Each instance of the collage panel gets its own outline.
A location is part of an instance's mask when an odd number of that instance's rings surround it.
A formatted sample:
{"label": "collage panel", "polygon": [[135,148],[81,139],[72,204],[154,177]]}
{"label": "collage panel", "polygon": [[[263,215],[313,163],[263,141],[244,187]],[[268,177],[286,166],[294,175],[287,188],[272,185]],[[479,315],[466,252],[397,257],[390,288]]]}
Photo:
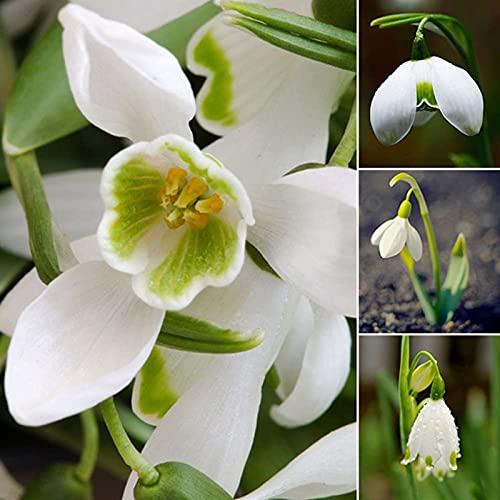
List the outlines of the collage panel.
{"label": "collage panel", "polygon": [[500,401],[500,342],[497,336],[438,336],[434,335],[402,336],[377,335],[360,337],[359,415],[360,419],[360,500],[431,500],[450,499],[471,500],[479,498],[498,498],[498,451],[500,444],[498,429],[498,412]]}
{"label": "collage panel", "polygon": [[472,10],[470,2],[451,0],[366,0],[360,2],[359,30],[360,36],[360,166],[365,167],[488,167],[500,164],[500,119],[497,111],[499,101],[497,55],[500,49],[500,41],[495,34],[500,16],[497,0],[477,0]]}
{"label": "collage panel", "polygon": [[0,375],[0,500],[249,500],[333,498],[355,500],[357,493],[357,47],[357,0],[0,0]]}
{"label": "collage panel", "polygon": [[360,320],[359,327],[361,333],[500,333],[500,222],[497,215],[499,209],[500,172],[483,170],[466,171],[420,170],[361,170],[360,175],[360,230],[359,234],[360,256],[359,268]]}

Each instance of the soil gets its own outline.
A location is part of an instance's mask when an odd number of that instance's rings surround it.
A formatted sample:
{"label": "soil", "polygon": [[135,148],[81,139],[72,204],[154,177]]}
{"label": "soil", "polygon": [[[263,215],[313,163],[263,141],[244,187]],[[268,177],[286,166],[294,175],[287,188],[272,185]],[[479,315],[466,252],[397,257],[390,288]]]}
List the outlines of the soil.
{"label": "soil", "polygon": [[[432,326],[427,323],[401,258],[381,259],[377,248],[370,244],[370,236],[377,226],[396,215],[399,204],[405,196],[408,185],[401,183],[391,189],[388,185],[389,181],[398,171],[365,171],[360,171],[360,313],[359,332],[367,333],[500,333],[500,327],[500,191],[500,171],[408,171],[419,183],[427,200],[440,254],[442,278],[446,276],[450,251],[459,232],[463,232],[466,238],[471,271],[468,286],[463,295],[461,303],[451,321],[442,326]],[[410,220],[422,236],[424,244],[424,254],[422,260],[416,264],[416,271],[429,291],[433,291],[433,281],[431,263],[424,229],[415,199]]]}

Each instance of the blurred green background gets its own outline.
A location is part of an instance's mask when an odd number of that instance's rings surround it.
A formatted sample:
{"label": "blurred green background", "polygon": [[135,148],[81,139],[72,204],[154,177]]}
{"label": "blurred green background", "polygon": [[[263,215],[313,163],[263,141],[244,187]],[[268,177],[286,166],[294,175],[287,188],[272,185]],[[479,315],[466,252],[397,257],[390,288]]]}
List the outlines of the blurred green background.
{"label": "blurred green background", "polygon": [[[476,0],[472,2],[460,0],[371,0],[362,2],[360,12],[360,162],[361,166],[440,166],[453,165],[449,157],[450,153],[475,155],[475,140],[463,135],[445,121],[439,113],[424,127],[415,129],[400,143],[388,148],[380,144],[372,132],[369,120],[369,108],[373,95],[382,82],[401,64],[410,59],[412,41],[416,27],[408,26],[386,29],[370,28],[370,21],[381,16],[405,12],[431,12],[447,14],[455,17],[463,23],[471,36],[476,52],[481,76],[495,164],[500,164],[500,77],[498,71],[498,55],[500,48],[498,29],[500,22],[500,2],[496,0]],[[464,63],[451,46],[440,36],[426,30],[426,39],[431,55],[439,56],[461,67]]]}
{"label": "blurred green background", "polygon": [[[498,419],[493,400],[498,406],[498,394],[493,398],[498,382],[494,383],[494,367],[499,363],[492,363],[493,342],[492,337],[411,336],[411,360],[419,350],[427,350],[436,357],[446,385],[445,400],[455,418],[459,433],[462,457],[458,461],[458,470],[455,477],[440,482],[432,476],[422,482],[417,482],[418,498],[424,500],[452,499],[465,500],[498,498],[498,456],[493,442]],[[399,444],[398,405],[397,382],[399,360],[400,336],[362,336],[360,342],[360,499],[365,500],[410,499],[405,469],[399,462],[403,457]],[[419,396],[419,401],[429,396],[427,390]]]}

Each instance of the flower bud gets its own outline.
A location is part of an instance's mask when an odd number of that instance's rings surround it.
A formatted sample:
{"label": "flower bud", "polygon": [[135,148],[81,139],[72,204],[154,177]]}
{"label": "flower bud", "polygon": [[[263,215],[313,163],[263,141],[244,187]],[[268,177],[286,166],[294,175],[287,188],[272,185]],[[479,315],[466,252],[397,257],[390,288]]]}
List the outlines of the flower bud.
{"label": "flower bud", "polygon": [[411,376],[409,387],[412,393],[417,394],[423,391],[429,387],[433,381],[435,374],[435,370],[434,365],[431,361],[427,361],[416,368],[413,372]]}
{"label": "flower bud", "polygon": [[158,481],[152,485],[145,485],[139,481],[134,488],[134,498],[137,500],[162,500],[166,499],[185,500],[199,499],[224,500],[231,500],[232,498],[225,490],[203,473],[192,467],[186,464],[174,462],[169,462],[155,466],[160,474]]}
{"label": "flower bud", "polygon": [[76,467],[71,464],[57,464],[39,473],[28,486],[21,500],[90,500],[93,498],[92,489],[90,482],[84,482],[78,478],[75,471]]}

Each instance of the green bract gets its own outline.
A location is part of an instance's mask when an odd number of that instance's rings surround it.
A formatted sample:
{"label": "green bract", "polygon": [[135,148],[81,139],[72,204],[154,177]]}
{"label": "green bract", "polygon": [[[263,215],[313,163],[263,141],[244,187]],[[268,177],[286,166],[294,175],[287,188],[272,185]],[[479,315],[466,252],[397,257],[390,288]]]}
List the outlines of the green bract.
{"label": "green bract", "polygon": [[155,467],[160,473],[160,478],[155,484],[148,486],[138,482],[134,489],[134,496],[136,500],[191,500],[195,499],[226,500],[231,500],[231,496],[207,476],[189,465],[175,462],[168,462]]}

